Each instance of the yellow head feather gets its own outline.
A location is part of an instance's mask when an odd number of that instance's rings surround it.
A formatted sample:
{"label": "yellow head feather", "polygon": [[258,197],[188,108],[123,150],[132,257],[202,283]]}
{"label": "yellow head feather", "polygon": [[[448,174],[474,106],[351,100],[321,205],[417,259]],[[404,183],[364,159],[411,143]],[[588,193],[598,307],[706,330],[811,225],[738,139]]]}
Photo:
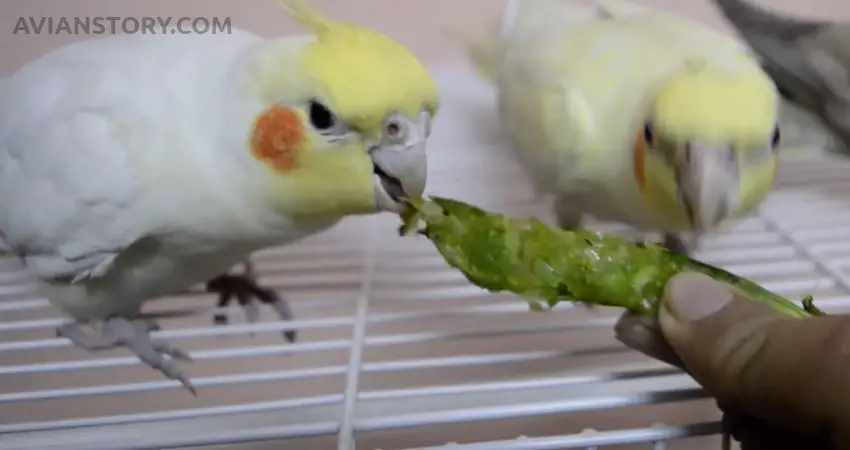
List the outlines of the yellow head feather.
{"label": "yellow head feather", "polygon": [[652,124],[654,152],[641,153],[642,191],[660,217],[664,217],[669,230],[687,229],[690,225],[679,202],[672,165],[678,156],[672,153],[680,151],[688,141],[724,147],[733,146],[738,152],[739,177],[737,191],[737,198],[731,206],[733,217],[747,212],[761,202],[772,185],[777,162],[776,156],[771,154],[771,140],[776,129],[780,98],[773,82],[756,64],[734,68],[694,61],[666,80],[653,99],[649,117]]}
{"label": "yellow head feather", "polygon": [[[386,36],[361,26],[326,18],[303,0],[281,0],[280,5],[285,12],[310,31],[310,36],[286,37],[269,41],[260,47],[248,63],[246,90],[258,98],[260,104],[269,106],[253,118],[251,145],[253,156],[262,162],[262,168],[270,177],[257,177],[265,202],[288,218],[337,219],[347,215],[373,213],[380,205],[373,186],[375,149],[376,138],[383,130],[384,120],[395,111],[418,121],[423,110],[436,114],[438,99],[436,82],[408,49]],[[345,125],[345,133],[332,139],[310,126],[309,100],[315,99]],[[416,183],[416,163],[426,170],[415,152],[409,152],[411,169],[404,176]]]}
{"label": "yellow head feather", "polygon": [[692,63],[686,69],[670,78],[657,95],[652,113],[653,127],[657,133],[670,141],[678,143],[696,140],[709,143],[733,144],[742,149],[758,147],[770,138],[776,124],[779,100],[774,84],[761,70],[751,70],[747,72],[730,72],[718,67],[713,67],[699,63]]}
{"label": "yellow head feather", "polygon": [[401,112],[413,117],[420,112],[424,105],[434,113],[438,105],[438,89],[436,83],[416,57],[405,47],[387,36],[358,25],[326,18],[302,0],[281,0],[281,6],[287,13],[316,35],[316,40],[308,45],[301,60],[302,69],[317,82],[326,102],[346,123],[364,131],[376,130],[387,114],[393,111]]}

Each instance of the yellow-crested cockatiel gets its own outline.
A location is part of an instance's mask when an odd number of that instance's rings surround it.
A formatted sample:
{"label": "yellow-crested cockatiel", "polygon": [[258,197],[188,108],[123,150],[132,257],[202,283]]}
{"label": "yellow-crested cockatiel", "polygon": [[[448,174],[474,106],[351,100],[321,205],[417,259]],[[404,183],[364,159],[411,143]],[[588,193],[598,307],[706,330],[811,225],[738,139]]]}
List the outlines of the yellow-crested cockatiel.
{"label": "yellow-crested cockatiel", "polygon": [[[5,246],[43,282],[50,303],[74,320],[58,329],[58,334],[89,351],[126,346],[148,365],[195,391],[177,364],[162,355],[186,358],[184,352],[148,337],[155,323],[139,311],[146,301],[179,291],[223,273],[258,249],[289,243],[327,229],[346,216],[397,210],[404,197],[422,195],[426,180],[426,139],[439,102],[436,82],[408,49],[386,36],[358,25],[327,19],[301,1],[282,1],[282,7],[311,33],[268,40],[237,29],[231,34],[181,35],[124,35],[70,44],[23,66],[5,82],[0,99],[0,231]],[[102,323],[101,335],[87,335],[79,324]]]}
{"label": "yellow-crested cockatiel", "polygon": [[498,35],[470,44],[470,55],[478,70],[492,81],[497,91],[500,123],[514,154],[540,194],[553,194],[559,224],[566,228],[578,228],[585,213],[601,220],[622,222],[645,231],[663,231],[668,248],[685,254],[693,250],[698,236],[712,230],[727,219],[745,214],[757,207],[773,184],[779,143],[777,116],[780,101],[776,88],[744,46],[728,37],[676,16],[623,1],[593,1],[591,7],[563,0],[508,0]]}

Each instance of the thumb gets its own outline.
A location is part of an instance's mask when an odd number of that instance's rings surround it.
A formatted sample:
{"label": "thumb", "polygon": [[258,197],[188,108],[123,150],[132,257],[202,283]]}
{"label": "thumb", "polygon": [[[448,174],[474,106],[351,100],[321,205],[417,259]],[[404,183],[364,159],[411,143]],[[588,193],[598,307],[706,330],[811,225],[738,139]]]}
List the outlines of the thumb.
{"label": "thumb", "polygon": [[850,445],[850,433],[844,430],[850,425],[850,390],[843,388],[850,374],[850,319],[836,316],[801,319],[787,317],[753,300],[741,291],[702,274],[686,273],[676,276],[668,282],[659,317],[661,329],[667,341],[693,377],[723,404],[732,406],[768,422],[807,434],[838,433],[834,438]]}

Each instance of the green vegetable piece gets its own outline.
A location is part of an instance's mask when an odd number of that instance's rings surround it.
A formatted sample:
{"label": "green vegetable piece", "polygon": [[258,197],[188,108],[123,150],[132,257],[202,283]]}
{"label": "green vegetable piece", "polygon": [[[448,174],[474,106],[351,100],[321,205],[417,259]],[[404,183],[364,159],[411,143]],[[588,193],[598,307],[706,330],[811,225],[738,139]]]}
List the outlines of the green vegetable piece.
{"label": "green vegetable piece", "polygon": [[450,266],[462,272],[470,282],[491,292],[506,291],[514,293],[527,300],[532,311],[542,309],[541,299],[551,308],[561,301],[580,301],[596,305],[622,307],[639,314],[655,315],[667,281],[681,271],[697,271],[737,287],[756,300],[792,317],[808,317],[825,314],[814,306],[811,296],[806,298],[802,307],[748,280],[721,269],[669,251],[660,245],[635,243],[617,235],[594,232],[586,230],[568,231],[547,226],[537,219],[514,219],[502,214],[490,213],[469,204],[441,197],[409,199],[401,215],[403,223],[399,231],[402,236],[416,231],[429,239]]}

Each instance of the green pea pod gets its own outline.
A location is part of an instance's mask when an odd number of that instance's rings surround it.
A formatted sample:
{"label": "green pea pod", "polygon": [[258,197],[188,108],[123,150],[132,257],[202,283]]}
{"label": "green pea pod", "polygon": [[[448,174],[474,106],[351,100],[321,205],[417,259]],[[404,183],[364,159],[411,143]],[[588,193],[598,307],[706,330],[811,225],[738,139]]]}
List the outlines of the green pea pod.
{"label": "green pea pod", "polygon": [[450,266],[462,272],[470,282],[491,292],[506,291],[514,293],[527,300],[532,310],[543,309],[543,301],[551,308],[561,301],[579,301],[596,305],[622,307],[635,313],[655,315],[667,281],[676,274],[685,271],[700,272],[739,288],[755,300],[762,302],[789,316],[808,317],[825,314],[814,306],[811,297],[804,299],[802,307],[748,280],[721,269],[669,251],[660,245],[635,243],[617,235],[581,230],[569,231],[547,226],[537,219],[514,219],[502,214],[490,213],[474,206],[447,198],[431,197],[410,199],[402,213],[401,236],[416,231],[430,240]]}

